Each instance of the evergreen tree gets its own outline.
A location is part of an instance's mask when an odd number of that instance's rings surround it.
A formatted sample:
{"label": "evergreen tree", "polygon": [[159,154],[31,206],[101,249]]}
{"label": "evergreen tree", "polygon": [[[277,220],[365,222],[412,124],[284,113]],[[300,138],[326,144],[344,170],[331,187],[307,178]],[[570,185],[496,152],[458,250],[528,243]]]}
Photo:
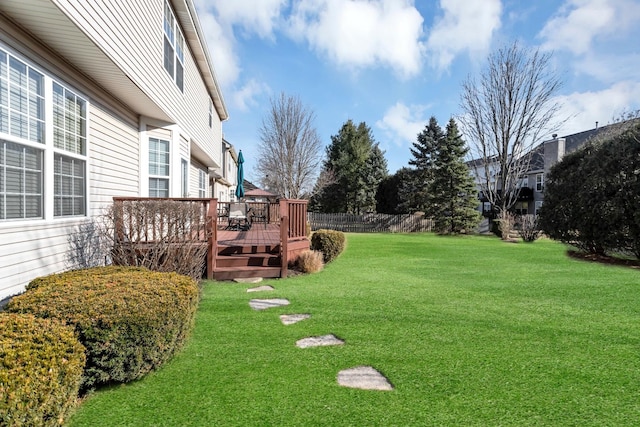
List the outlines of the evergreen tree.
{"label": "evergreen tree", "polygon": [[434,218],[436,231],[443,233],[454,233],[469,232],[477,226],[480,220],[480,215],[477,209],[478,201],[475,183],[465,162],[464,157],[468,149],[458,130],[456,121],[452,118],[447,125],[445,135],[438,141],[435,154],[433,158],[434,174],[430,187],[430,203],[425,212]]}
{"label": "evergreen tree", "polygon": [[386,177],[380,182],[376,196],[376,210],[379,213],[394,214],[404,214],[409,213],[411,204],[413,206],[413,196],[415,193],[413,186],[415,170],[405,167],[400,169],[394,174]]}
{"label": "evergreen tree", "polygon": [[435,117],[432,116],[422,132],[417,135],[417,141],[413,143],[410,149],[413,158],[409,161],[409,165],[414,166],[415,172],[412,177],[412,185],[415,189],[409,210],[413,212],[419,210],[426,211],[427,207],[430,203],[430,194],[429,189],[434,177],[434,162],[437,151],[438,142],[445,136]]}
{"label": "evergreen tree", "polygon": [[362,181],[364,185],[361,190],[361,212],[376,212],[376,196],[379,185],[388,175],[387,161],[384,156],[384,152],[379,148],[379,144],[375,143],[372,148],[369,157],[365,163],[365,167],[362,171]]}
{"label": "evergreen tree", "polygon": [[331,143],[326,150],[327,157],[324,163],[324,171],[333,177],[333,182],[325,186],[317,198],[318,202],[314,206],[321,206],[322,212],[337,212],[360,213],[375,209],[375,196],[379,183],[387,173],[386,161],[381,150],[375,142],[369,127],[363,122],[356,126],[349,120],[343,124],[338,134],[331,137]]}

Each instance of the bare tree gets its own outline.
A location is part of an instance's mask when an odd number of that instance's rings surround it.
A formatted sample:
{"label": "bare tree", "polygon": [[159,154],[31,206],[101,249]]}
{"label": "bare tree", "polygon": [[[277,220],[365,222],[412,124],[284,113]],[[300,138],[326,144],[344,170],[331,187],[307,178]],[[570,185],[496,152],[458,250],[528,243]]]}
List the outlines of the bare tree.
{"label": "bare tree", "polygon": [[286,198],[297,199],[311,192],[318,168],[321,163],[322,144],[314,124],[315,114],[301,103],[299,98],[286,95],[282,92],[279,97],[271,100],[271,107],[268,114],[263,120],[259,131],[261,142],[259,149],[260,160],[257,169],[261,176],[262,184],[268,186],[269,190]]}
{"label": "bare tree", "polygon": [[489,56],[487,65],[477,79],[470,77],[464,82],[461,100],[462,115],[459,120],[469,143],[471,155],[476,157],[471,168],[483,194],[500,213],[505,212],[516,203],[519,189],[519,180],[528,170],[533,147],[542,135],[549,134],[560,126],[555,118],[561,106],[553,97],[563,84],[551,65],[551,54],[525,48],[515,42],[511,45],[500,49]]}

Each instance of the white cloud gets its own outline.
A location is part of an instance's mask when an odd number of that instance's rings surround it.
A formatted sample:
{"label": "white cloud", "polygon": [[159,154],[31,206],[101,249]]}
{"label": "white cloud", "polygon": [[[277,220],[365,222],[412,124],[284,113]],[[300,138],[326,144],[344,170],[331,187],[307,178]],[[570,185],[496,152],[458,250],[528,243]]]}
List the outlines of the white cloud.
{"label": "white cloud", "polygon": [[422,105],[414,105],[408,106],[398,101],[396,104],[387,109],[382,119],[376,122],[376,126],[381,129],[398,145],[403,145],[407,142],[414,142],[417,136],[428,122],[424,119],[423,114],[427,107]]}
{"label": "white cloud", "polygon": [[557,14],[545,24],[539,35],[544,40],[543,47],[547,49],[567,50],[577,54],[583,54],[589,51],[595,39],[605,36],[618,36],[640,20],[640,4],[635,0],[568,0],[559,10]]}
{"label": "white cloud", "polygon": [[423,19],[411,0],[301,0],[294,3],[289,23],[290,34],[296,39],[308,42],[311,47],[339,65],[354,69],[380,65],[392,68],[400,76],[409,77],[417,74],[421,70],[423,49]]}
{"label": "white cloud", "polygon": [[218,80],[225,93],[231,93],[230,99],[233,105],[242,111],[246,111],[249,107],[257,105],[255,98],[268,90],[267,85],[251,79],[238,89],[238,83],[241,79],[242,70],[240,64],[240,59],[237,54],[238,44],[234,35],[234,27],[240,26],[247,35],[253,33],[263,38],[271,38],[277,21],[287,0],[262,0],[258,2],[250,0],[239,0],[233,1],[217,0],[213,2],[205,0],[195,0],[200,22],[206,37],[206,41],[215,69]]}
{"label": "white cloud", "polygon": [[224,87],[229,87],[239,78],[240,70],[239,59],[234,51],[234,47],[235,41],[231,32],[225,30],[216,17],[206,6],[206,2],[204,0],[196,2],[200,24],[206,37],[206,42],[215,70],[220,85]]}
{"label": "white cloud", "polygon": [[640,69],[640,53],[618,54],[611,52],[590,52],[576,61],[574,67],[577,74],[583,74],[594,78],[607,84],[611,84],[620,81],[638,79],[638,69]]}
{"label": "white cloud", "polygon": [[624,81],[615,84],[608,88],[598,91],[581,92],[557,97],[556,100],[562,104],[562,109],[559,116],[570,118],[559,132],[562,136],[594,128],[597,120],[600,126],[607,124],[624,113],[640,109],[640,82]]}
{"label": "white cloud", "polygon": [[255,98],[261,94],[269,92],[269,87],[265,84],[252,79],[241,88],[233,93],[232,99],[235,106],[242,111],[248,111],[250,108],[259,105]]}
{"label": "white cloud", "polygon": [[[221,22],[230,27],[235,25],[241,26],[246,33],[250,34],[254,33],[263,38],[272,38],[273,32],[282,10],[287,4],[288,0],[235,0],[231,1],[227,0],[216,0],[207,2],[214,7]],[[205,0],[199,0],[203,5]]]}
{"label": "white cloud", "polygon": [[468,53],[473,58],[484,57],[489,50],[494,32],[500,28],[501,24],[500,18],[502,11],[501,0],[470,1],[466,0],[440,0],[440,6],[444,11],[444,15],[436,21],[427,41],[427,46],[432,65],[440,71],[448,69],[456,56],[464,52]]}

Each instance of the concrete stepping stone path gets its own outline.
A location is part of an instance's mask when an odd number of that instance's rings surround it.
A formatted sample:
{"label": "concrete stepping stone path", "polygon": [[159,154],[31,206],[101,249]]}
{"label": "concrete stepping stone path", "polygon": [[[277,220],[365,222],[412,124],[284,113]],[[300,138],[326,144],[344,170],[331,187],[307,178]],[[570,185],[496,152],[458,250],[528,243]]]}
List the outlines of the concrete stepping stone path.
{"label": "concrete stepping stone path", "polygon": [[337,376],[338,384],[345,387],[369,390],[375,390],[386,391],[393,390],[393,386],[389,382],[379,371],[370,366],[362,366],[340,371]]}
{"label": "concrete stepping stone path", "polygon": [[261,286],[255,287],[247,289],[247,293],[254,292],[271,291],[276,289],[269,285],[263,285]]}
{"label": "concrete stepping stone path", "polygon": [[309,314],[283,314],[285,315],[280,315],[280,319],[283,324],[285,325],[289,325],[294,324],[303,320],[305,320],[311,317],[311,315]]}
{"label": "concrete stepping stone path", "polygon": [[312,337],[301,339],[296,342],[296,346],[300,348],[316,347],[320,346],[324,346],[341,345],[345,342],[332,334],[327,335]]}
{"label": "concrete stepping stone path", "polygon": [[252,278],[237,278],[233,279],[234,282],[239,283],[244,283],[253,284],[261,282],[264,279],[261,277],[256,277]]}
{"label": "concrete stepping stone path", "polygon": [[[370,366],[361,366],[340,371],[337,375],[337,381],[340,386],[366,390],[389,391],[394,389],[386,377],[374,368]],[[296,341],[296,346],[300,348],[327,346],[343,345],[344,341],[332,334],[328,335],[309,337]],[[250,307],[255,310],[262,310],[289,305],[290,303],[287,299],[279,298],[274,298],[270,299],[252,299],[249,303]],[[310,318],[311,314],[284,314],[279,316],[283,325],[290,325]],[[247,292],[273,291],[274,287],[267,285],[247,289]]]}
{"label": "concrete stepping stone path", "polygon": [[252,299],[249,303],[250,307],[255,310],[263,310],[283,306],[289,305],[291,303],[287,299],[277,298],[271,299]]}

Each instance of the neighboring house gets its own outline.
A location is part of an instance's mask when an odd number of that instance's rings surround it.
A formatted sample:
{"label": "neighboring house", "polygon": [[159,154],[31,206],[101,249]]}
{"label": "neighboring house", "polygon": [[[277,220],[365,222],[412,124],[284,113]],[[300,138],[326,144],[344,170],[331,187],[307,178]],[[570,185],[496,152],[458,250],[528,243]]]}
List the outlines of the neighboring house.
{"label": "neighboring house", "polygon": [[[520,189],[518,200],[513,208],[514,212],[518,214],[528,214],[537,215],[544,201],[544,192],[545,178],[552,166],[561,160],[565,155],[578,149],[591,139],[604,132],[610,131],[614,125],[608,125],[561,137],[554,134],[552,139],[545,141],[533,148],[527,173],[520,177],[519,185]],[[490,203],[480,194],[481,203],[478,209],[485,215],[489,215],[491,208]],[[484,170],[476,166],[482,165],[481,160],[477,159],[468,163],[471,170]]]}
{"label": "neighboring house", "polygon": [[279,196],[266,190],[259,188],[254,184],[244,179],[245,197],[246,201],[259,202],[267,202],[274,203],[278,200]]}
{"label": "neighboring house", "polygon": [[212,196],[218,199],[219,202],[231,202],[235,197],[235,191],[237,184],[237,178],[238,156],[234,148],[230,143],[223,139],[222,163],[221,167],[213,171],[212,176],[213,185]]}
{"label": "neighboring house", "polygon": [[69,236],[102,212],[114,196],[211,197],[210,171],[223,168],[222,122],[228,115],[192,0],[100,1],[49,0],[0,0],[0,299],[23,291],[26,284],[35,277],[68,269]]}

